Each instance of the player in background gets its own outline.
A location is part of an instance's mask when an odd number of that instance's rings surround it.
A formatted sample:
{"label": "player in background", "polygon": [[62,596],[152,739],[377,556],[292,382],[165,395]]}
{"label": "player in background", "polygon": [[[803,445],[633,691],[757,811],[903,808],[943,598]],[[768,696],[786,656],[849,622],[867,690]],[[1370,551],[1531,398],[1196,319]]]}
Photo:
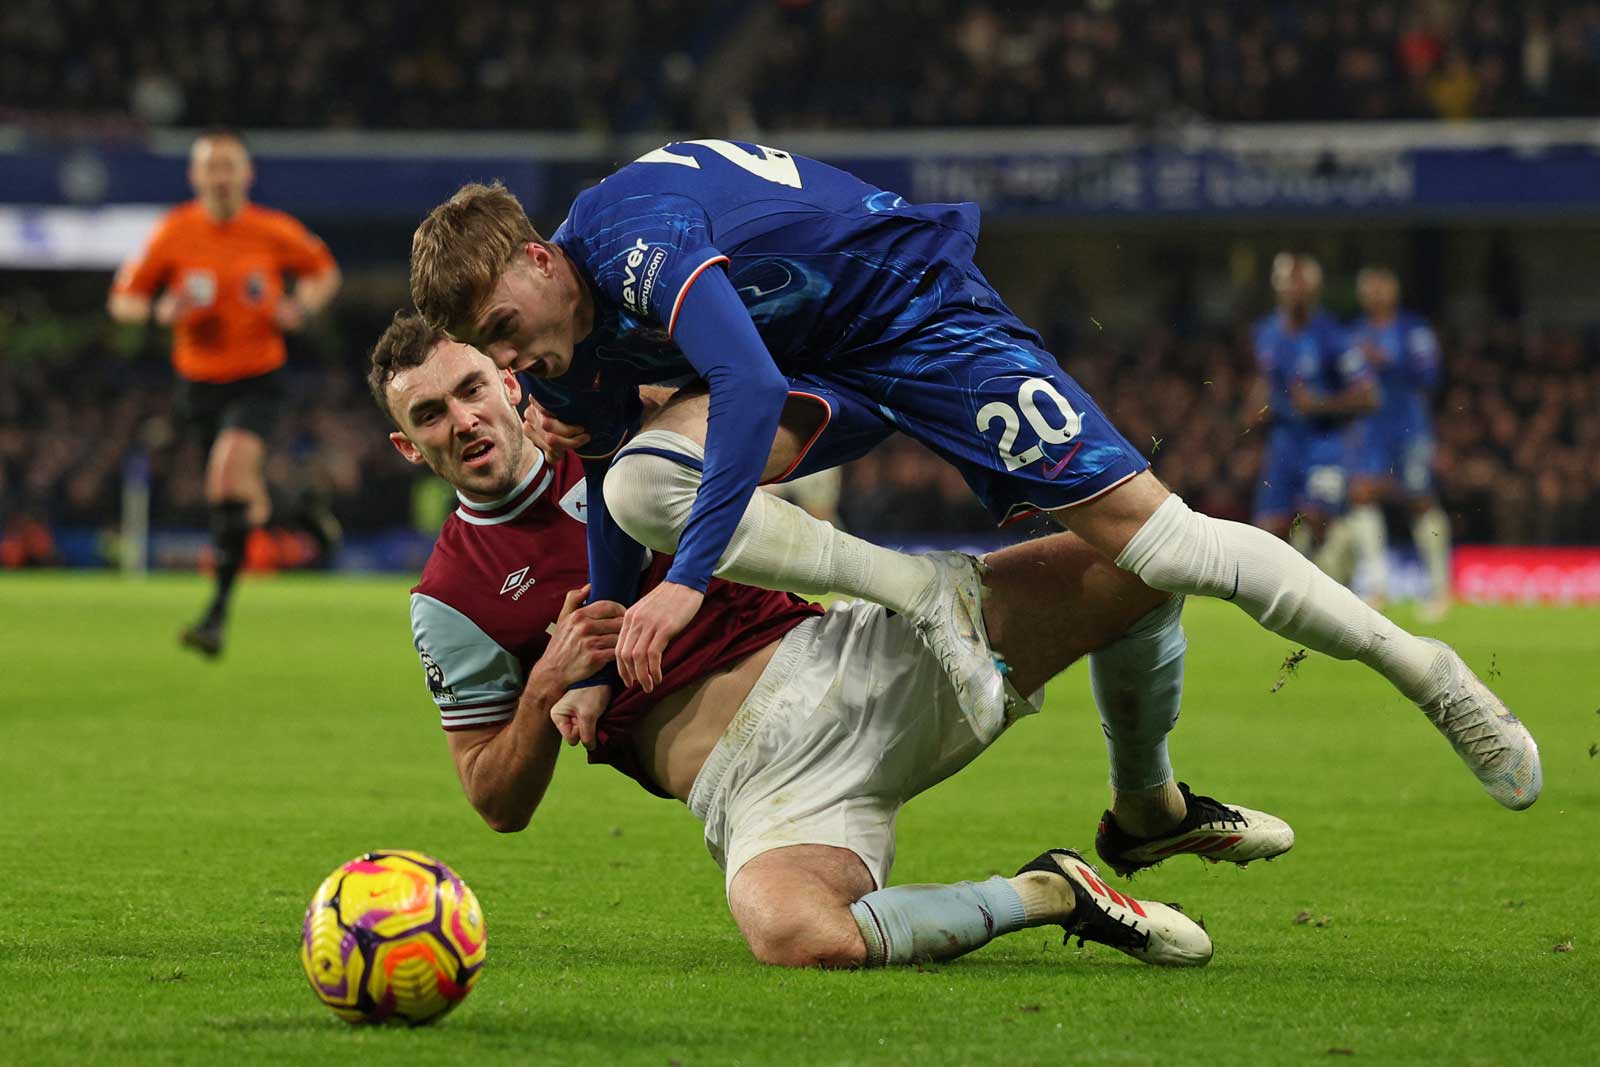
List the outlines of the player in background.
{"label": "player in background", "polygon": [[[774,574],[800,559],[791,530],[739,528],[756,485],[771,466],[786,476],[839,465],[900,429],[953,462],[999,521],[1032,511],[1050,511],[1093,547],[1156,590],[1229,599],[1273,632],[1336,658],[1361,660],[1417,704],[1498,802],[1519,809],[1535,801],[1542,782],[1536,745],[1524,727],[1448,647],[1405,633],[1271,534],[1194,513],[1149,472],[1147,461],[1118,433],[971,263],[979,229],[975,205],[915,205],[822,163],[759,145],[709,140],[673,143],[645,155],[579,196],[563,224],[547,242],[504,188],[467,186],[423,220],[413,238],[411,289],[422,314],[508,368],[529,372],[538,401],[563,421],[588,427],[593,594],[629,604],[617,655],[621,678],[656,681],[661,650],[695,616],[711,573],[734,557],[760,557]],[[679,433],[638,434],[638,385],[699,379],[710,389],[703,454]],[[635,602],[638,543],[678,548],[672,575]],[[1175,715],[1151,664],[1131,675],[1129,691],[1155,719]],[[808,407],[814,431],[797,453],[774,453],[782,419]],[[997,735],[1006,716],[962,687],[951,669],[980,738]],[[1176,612],[1163,605],[1140,624],[1173,639],[1182,634]],[[892,608],[912,591],[887,582],[860,593]],[[588,698],[603,709],[605,684]]]}
{"label": "player in background", "polygon": [[[144,249],[119,269],[109,296],[108,311],[119,322],[141,325],[151,320],[174,331],[172,360],[179,379],[178,412],[190,430],[210,443],[204,489],[210,512],[215,566],[215,593],[204,615],[180,635],[184,645],[213,657],[221,651],[229,602],[251,529],[267,522],[273,510],[264,474],[265,448],[283,398],[280,370],[287,359],[283,332],[298,330],[333,298],[340,285],[340,271],[325,245],[290,215],[249,202],[254,172],[248,151],[236,134],[215,131],[198,137],[191,149],[187,176],[196,198],[173,209],[160,220]],[[325,545],[338,529],[326,512],[300,518]],[[284,275],[295,278],[292,291],[285,291]]]}
{"label": "player in background", "polygon": [[[613,656],[624,608],[606,600],[580,607],[588,576],[584,469],[572,454],[550,464],[522,434],[517,378],[412,316],[399,315],[373,350],[369,383],[376,402],[397,427],[390,440],[408,461],[425,464],[457,488],[460,506],[447,521],[410,601],[414,640],[467,797],[492,827],[504,832],[524,829],[548,786],[563,737],[588,748],[590,762],[614,765],[655,795],[683,800],[705,824],[706,844],[725,871],[729,906],[756,957],[780,965],[862,966],[953,958],[1011,930],[1054,922],[1152,963],[1201,965],[1212,951],[1204,931],[1179,912],[1112,891],[1076,853],[1051,849],[1012,879],[887,888],[897,810],[907,799],[957,771],[986,749],[960,711],[951,684],[906,617],[860,601],[836,603],[827,613],[792,596],[712,579],[702,609],[663,654],[660,679],[649,693],[637,684],[621,689],[603,721],[579,721],[569,690]],[[1084,652],[1117,636],[1161,598],[1068,534],[995,553],[984,613],[1019,685],[1031,691]],[[1293,840],[1282,821],[1185,792],[1199,817],[1171,850],[1240,861],[1280,854]],[[649,562],[644,585],[658,586],[674,563],[660,556]],[[1160,860],[1113,854],[1107,859],[1138,868]]]}
{"label": "player in background", "polygon": [[1431,597],[1425,609],[1434,619],[1443,615],[1450,602],[1451,527],[1434,490],[1431,405],[1440,377],[1440,348],[1434,332],[1421,317],[1401,309],[1399,280],[1392,270],[1371,265],[1357,275],[1357,295],[1365,316],[1350,329],[1349,346],[1375,371],[1381,395],[1380,406],[1370,418],[1362,420],[1361,437],[1351,471],[1349,522],[1356,565],[1365,565],[1372,597],[1380,602],[1387,596],[1386,527],[1381,505],[1387,500],[1403,500],[1411,517],[1413,541],[1430,577]]}
{"label": "player in background", "polygon": [[1258,323],[1253,336],[1259,377],[1247,403],[1247,420],[1271,423],[1253,511],[1255,525],[1293,543],[1308,555],[1317,550],[1319,564],[1338,543],[1338,532],[1331,528],[1344,507],[1346,459],[1354,421],[1376,405],[1376,388],[1361,358],[1347,356],[1342,328],[1320,305],[1322,270],[1314,257],[1281,251],[1272,261],[1271,284],[1278,307]]}

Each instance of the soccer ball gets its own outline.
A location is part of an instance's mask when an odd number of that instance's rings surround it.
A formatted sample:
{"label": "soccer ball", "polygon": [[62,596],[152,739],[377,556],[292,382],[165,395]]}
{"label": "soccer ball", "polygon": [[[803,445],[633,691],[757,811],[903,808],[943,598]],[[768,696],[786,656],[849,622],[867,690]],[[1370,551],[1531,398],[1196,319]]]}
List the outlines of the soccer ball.
{"label": "soccer ball", "polygon": [[385,850],[365,853],[334,870],[317,889],[305,915],[300,960],[317,998],[351,1024],[387,1023],[417,1026],[441,1018],[463,1000],[476,982],[487,952],[483,915],[475,895],[447,865],[415,851]]}

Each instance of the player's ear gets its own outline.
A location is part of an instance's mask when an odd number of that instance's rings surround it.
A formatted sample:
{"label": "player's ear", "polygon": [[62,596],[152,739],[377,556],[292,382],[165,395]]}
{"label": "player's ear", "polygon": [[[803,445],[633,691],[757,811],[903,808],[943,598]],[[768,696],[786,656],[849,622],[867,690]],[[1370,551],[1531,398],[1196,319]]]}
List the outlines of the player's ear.
{"label": "player's ear", "polygon": [[518,407],[522,398],[522,392],[519,380],[514,372],[510,370],[499,370],[501,379],[509,402],[514,409]]}
{"label": "player's ear", "polygon": [[529,241],[524,244],[523,253],[530,265],[541,274],[548,274],[550,270],[553,259],[548,247],[539,242]]}
{"label": "player's ear", "polygon": [[396,431],[390,433],[389,439],[398,452],[410,463],[420,465],[425,462],[422,452],[417,447],[404,433]]}

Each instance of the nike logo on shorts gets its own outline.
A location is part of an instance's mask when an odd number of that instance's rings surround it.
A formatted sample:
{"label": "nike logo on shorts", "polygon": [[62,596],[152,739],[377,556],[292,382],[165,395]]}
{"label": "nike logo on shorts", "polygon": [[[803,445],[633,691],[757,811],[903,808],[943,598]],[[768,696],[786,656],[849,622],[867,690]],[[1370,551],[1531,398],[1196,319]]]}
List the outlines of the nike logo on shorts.
{"label": "nike logo on shorts", "polygon": [[1047,464],[1041,460],[1041,474],[1046,480],[1053,481],[1057,479],[1082,446],[1083,442],[1079,441],[1063,458],[1054,464]]}

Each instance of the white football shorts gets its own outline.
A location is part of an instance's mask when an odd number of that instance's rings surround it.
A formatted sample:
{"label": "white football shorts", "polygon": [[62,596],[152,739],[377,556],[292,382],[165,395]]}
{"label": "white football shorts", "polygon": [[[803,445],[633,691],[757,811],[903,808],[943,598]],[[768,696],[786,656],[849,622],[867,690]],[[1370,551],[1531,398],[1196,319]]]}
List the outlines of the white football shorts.
{"label": "white football shorts", "polygon": [[894,862],[896,815],[906,801],[964,767],[985,748],[967,724],[945,672],[908,621],[873,603],[838,602],[824,615],[796,626],[785,638],[697,776],[687,803],[704,824],[707,849],[724,869],[727,886],[745,863],[766,851],[793,845],[818,844],[848,849],[860,857],[881,889]]}

